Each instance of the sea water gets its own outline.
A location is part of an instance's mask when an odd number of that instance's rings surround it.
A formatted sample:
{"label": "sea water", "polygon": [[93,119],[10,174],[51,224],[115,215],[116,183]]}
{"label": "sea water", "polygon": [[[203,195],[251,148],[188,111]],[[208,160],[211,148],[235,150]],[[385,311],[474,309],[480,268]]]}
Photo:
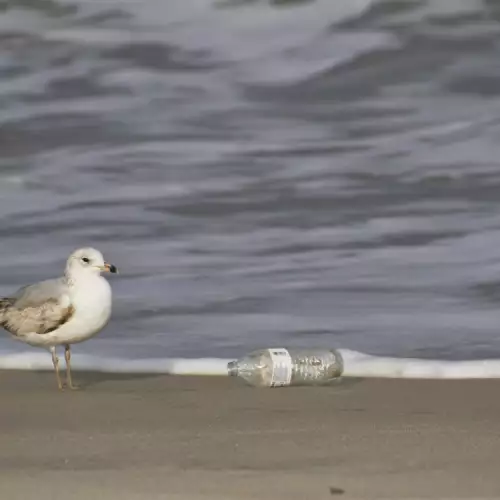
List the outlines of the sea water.
{"label": "sea water", "polygon": [[[500,358],[500,218],[498,22],[500,11],[495,2],[464,0],[397,1],[371,0],[252,1],[164,0],[55,1],[36,3],[9,2],[0,16],[0,128],[0,295],[7,295],[22,285],[60,274],[71,249],[93,244],[122,272],[111,279],[115,306],[110,324],[98,337],[74,348],[75,362],[104,367],[110,359],[144,366],[151,360],[212,358],[233,359],[252,350],[283,344],[292,348],[339,347],[377,355],[445,359]],[[51,363],[48,354],[12,341],[7,335],[0,337],[0,352],[21,365],[29,359]]]}

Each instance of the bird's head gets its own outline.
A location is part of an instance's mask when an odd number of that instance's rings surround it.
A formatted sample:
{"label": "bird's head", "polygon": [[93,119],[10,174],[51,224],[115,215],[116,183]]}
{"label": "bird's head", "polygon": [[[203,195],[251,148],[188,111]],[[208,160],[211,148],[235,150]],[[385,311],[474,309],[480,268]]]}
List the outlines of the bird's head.
{"label": "bird's head", "polygon": [[92,274],[98,275],[102,272],[106,272],[117,273],[118,271],[115,266],[106,262],[101,252],[96,249],[89,247],[85,248],[81,248],[73,252],[68,258],[66,268],[66,274],[71,278],[75,278],[79,276],[88,276]]}

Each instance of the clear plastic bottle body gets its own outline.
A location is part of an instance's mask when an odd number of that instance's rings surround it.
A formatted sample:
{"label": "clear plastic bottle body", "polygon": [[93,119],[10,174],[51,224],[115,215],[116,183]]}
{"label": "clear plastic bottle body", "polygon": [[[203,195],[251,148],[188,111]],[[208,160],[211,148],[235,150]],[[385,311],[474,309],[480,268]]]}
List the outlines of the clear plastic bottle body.
{"label": "clear plastic bottle body", "polygon": [[330,383],[341,376],[343,371],[343,362],[340,353],[333,349],[294,349],[273,348],[254,351],[243,357],[228,364],[228,373],[232,376],[238,376],[252,386],[269,387],[276,387],[304,385],[325,385]]}

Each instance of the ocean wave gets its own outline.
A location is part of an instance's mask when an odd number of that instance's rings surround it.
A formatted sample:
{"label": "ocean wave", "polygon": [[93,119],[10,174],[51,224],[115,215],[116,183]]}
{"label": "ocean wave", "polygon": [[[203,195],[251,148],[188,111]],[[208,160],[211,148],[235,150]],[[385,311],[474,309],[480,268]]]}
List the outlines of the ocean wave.
{"label": "ocean wave", "polygon": [[[227,364],[231,359],[207,358],[190,359],[186,358],[163,358],[135,359],[104,357],[85,354],[72,354],[72,365],[75,370],[109,373],[134,373],[141,374],[153,373],[177,375],[227,375]],[[54,370],[50,356],[45,352],[0,352],[0,369],[7,370],[26,370],[41,371]]]}
{"label": "ocean wave", "polygon": [[[500,378],[500,359],[457,361],[435,360],[374,356],[346,349],[338,349],[344,361],[344,377],[404,378],[419,379],[469,379]],[[227,376],[227,365],[232,359],[212,358],[149,358],[145,359],[107,358],[83,354],[74,354],[73,359],[74,370],[110,373],[158,374],[210,376]],[[44,352],[26,353],[5,353],[0,353],[0,369],[9,370],[53,370],[51,358]]]}

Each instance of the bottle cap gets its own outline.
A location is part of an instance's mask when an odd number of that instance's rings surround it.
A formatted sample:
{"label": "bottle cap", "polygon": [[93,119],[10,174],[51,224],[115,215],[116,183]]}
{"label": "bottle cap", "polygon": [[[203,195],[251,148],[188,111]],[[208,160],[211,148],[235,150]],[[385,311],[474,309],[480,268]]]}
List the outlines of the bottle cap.
{"label": "bottle cap", "polygon": [[227,364],[228,375],[231,376],[238,376],[238,362],[236,361],[232,361]]}

